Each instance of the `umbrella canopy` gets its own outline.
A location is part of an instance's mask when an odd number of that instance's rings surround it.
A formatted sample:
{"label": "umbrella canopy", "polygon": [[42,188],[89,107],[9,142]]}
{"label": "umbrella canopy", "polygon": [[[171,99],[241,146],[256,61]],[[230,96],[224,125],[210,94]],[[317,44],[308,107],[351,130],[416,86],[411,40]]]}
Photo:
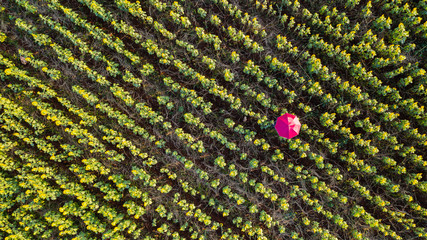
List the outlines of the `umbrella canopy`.
{"label": "umbrella canopy", "polygon": [[278,133],[281,137],[284,137],[290,139],[298,135],[301,127],[301,124],[297,116],[287,113],[278,118],[276,122],[275,128]]}

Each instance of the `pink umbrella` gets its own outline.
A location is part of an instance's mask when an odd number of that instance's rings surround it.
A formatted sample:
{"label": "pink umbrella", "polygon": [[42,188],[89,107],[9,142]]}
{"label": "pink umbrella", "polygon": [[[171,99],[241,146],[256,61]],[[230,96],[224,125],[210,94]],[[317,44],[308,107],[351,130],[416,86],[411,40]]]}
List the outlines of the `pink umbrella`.
{"label": "pink umbrella", "polygon": [[284,137],[290,139],[298,135],[301,127],[301,124],[297,116],[287,113],[278,118],[276,122],[275,128],[278,133],[281,137]]}

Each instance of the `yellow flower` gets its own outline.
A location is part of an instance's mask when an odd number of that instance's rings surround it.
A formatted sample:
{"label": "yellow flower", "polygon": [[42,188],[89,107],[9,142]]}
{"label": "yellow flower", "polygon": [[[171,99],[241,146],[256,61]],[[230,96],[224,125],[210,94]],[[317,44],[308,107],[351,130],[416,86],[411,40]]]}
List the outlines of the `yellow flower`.
{"label": "yellow flower", "polygon": [[12,72],[10,68],[6,69],[4,71],[6,75],[10,75]]}
{"label": "yellow flower", "polygon": [[48,68],[47,67],[43,67],[42,70],[42,71],[47,72],[48,70]]}

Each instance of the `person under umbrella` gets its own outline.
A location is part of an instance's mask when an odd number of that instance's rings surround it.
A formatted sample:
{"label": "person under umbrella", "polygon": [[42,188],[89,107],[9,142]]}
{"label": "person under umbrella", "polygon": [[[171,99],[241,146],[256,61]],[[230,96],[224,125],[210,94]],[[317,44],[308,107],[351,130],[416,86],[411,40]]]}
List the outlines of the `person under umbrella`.
{"label": "person under umbrella", "polygon": [[298,135],[301,127],[301,124],[297,116],[287,113],[278,118],[276,122],[275,128],[279,135],[279,136],[284,137],[288,139],[290,139]]}

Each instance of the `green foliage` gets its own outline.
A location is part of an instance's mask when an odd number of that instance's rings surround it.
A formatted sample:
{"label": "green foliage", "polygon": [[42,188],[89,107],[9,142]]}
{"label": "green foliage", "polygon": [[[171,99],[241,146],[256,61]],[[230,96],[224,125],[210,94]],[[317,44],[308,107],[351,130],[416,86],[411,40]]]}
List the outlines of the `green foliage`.
{"label": "green foliage", "polygon": [[404,44],[406,40],[409,36],[409,30],[408,32],[405,28],[405,26],[403,23],[399,23],[398,27],[393,30],[390,34],[391,43],[396,44]]}
{"label": "green foliage", "polygon": [[[0,205],[7,214],[0,214],[1,239],[63,238],[84,239],[149,239],[160,238],[183,239],[182,231],[191,239],[287,238],[296,239],[311,237],[336,240],[338,232],[355,239],[363,239],[374,234],[395,239],[427,237],[418,220],[427,216],[427,211],[415,197],[427,191],[422,172],[427,166],[422,150],[427,140],[422,128],[427,124],[425,113],[425,71],[419,58],[425,36],[425,4],[391,2],[350,0],[343,2],[344,9],[323,3],[316,12],[312,6],[295,1],[272,2],[253,0],[237,4],[226,0],[212,0],[196,5],[183,1],[138,1],[116,0],[108,4],[94,0],[78,0],[74,9],[63,6],[58,0],[48,0],[42,5],[22,0],[16,0],[0,11],[4,26],[0,38],[4,46],[0,56],[0,169]],[[273,137],[275,118],[287,112],[296,112],[302,121],[300,136],[289,140]],[[93,15],[90,19],[84,19],[81,10],[82,5]],[[292,226],[288,222],[303,225],[306,233]],[[356,9],[360,12],[351,15],[351,24],[346,14]],[[151,224],[153,233],[143,231],[147,224]],[[396,201],[405,202],[405,206],[396,205]],[[25,50],[18,46],[25,42]],[[397,223],[402,228],[391,228]]]}

